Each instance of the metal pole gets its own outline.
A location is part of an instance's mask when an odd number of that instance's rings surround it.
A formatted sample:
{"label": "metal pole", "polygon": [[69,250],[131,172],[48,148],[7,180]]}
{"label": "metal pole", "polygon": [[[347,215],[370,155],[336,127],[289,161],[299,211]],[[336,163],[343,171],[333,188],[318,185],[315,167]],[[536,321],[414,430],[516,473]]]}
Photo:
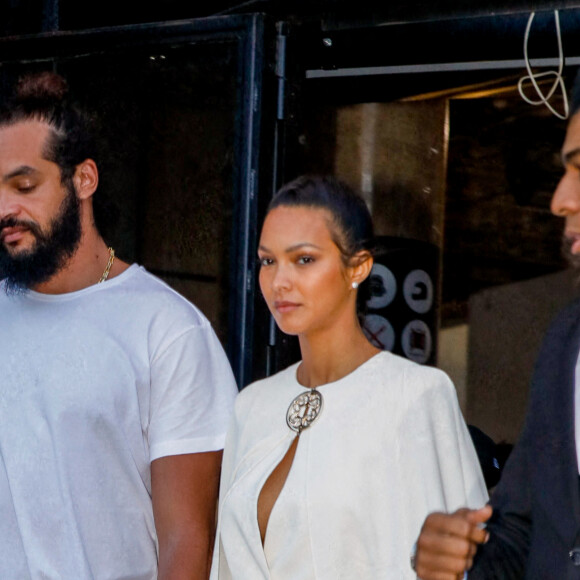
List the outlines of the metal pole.
{"label": "metal pole", "polygon": [[59,30],[59,0],[43,0],[42,17],[42,32],[54,32]]}

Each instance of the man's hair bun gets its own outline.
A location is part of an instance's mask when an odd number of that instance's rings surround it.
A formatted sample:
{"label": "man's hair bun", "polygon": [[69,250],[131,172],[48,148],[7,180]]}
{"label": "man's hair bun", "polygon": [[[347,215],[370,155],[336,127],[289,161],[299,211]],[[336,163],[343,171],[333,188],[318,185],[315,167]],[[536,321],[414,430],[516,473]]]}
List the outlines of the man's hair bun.
{"label": "man's hair bun", "polygon": [[68,84],[64,78],[54,72],[44,71],[39,73],[29,74],[21,78],[17,84],[15,94],[16,99],[21,101],[30,100],[45,100],[62,101],[68,93]]}

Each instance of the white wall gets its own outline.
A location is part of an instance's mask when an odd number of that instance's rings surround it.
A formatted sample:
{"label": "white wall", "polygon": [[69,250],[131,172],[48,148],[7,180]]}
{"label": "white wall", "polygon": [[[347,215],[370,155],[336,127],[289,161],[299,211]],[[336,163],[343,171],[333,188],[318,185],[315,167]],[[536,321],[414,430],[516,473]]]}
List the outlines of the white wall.
{"label": "white wall", "polygon": [[469,344],[467,406],[466,420],[483,430],[497,442],[504,440],[512,443],[516,441],[522,426],[526,409],[529,384],[538,350],[545,332],[551,320],[559,310],[578,294],[577,274],[571,270],[518,283],[491,288],[472,296],[469,305]]}

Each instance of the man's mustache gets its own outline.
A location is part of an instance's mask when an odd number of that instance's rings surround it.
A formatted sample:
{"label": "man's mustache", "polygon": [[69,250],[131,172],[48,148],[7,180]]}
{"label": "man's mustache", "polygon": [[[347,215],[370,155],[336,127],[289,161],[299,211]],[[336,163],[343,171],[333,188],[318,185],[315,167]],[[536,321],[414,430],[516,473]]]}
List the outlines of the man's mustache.
{"label": "man's mustache", "polygon": [[20,220],[13,218],[6,218],[0,221],[0,234],[6,228],[20,227],[24,227],[31,231],[35,236],[40,238],[44,237],[41,229],[37,223],[33,221],[27,220]]}
{"label": "man's mustache", "polygon": [[562,238],[561,246],[561,250],[564,257],[567,261],[569,265],[576,269],[580,270],[580,255],[572,253],[572,247],[576,240],[576,239],[568,237],[564,235]]}

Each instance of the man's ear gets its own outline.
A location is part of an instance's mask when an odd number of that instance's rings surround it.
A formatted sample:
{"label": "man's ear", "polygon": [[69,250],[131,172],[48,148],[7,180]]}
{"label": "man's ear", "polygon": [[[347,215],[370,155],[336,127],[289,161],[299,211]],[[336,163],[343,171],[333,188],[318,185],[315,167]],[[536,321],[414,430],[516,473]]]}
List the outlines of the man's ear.
{"label": "man's ear", "polygon": [[94,193],[98,187],[99,177],[96,163],[91,159],[87,159],[76,166],[73,180],[77,194],[77,197],[81,200],[90,198]]}
{"label": "man's ear", "polygon": [[355,282],[360,285],[370,274],[374,261],[374,260],[371,254],[368,250],[362,250],[354,255],[351,260],[350,272],[351,282]]}

